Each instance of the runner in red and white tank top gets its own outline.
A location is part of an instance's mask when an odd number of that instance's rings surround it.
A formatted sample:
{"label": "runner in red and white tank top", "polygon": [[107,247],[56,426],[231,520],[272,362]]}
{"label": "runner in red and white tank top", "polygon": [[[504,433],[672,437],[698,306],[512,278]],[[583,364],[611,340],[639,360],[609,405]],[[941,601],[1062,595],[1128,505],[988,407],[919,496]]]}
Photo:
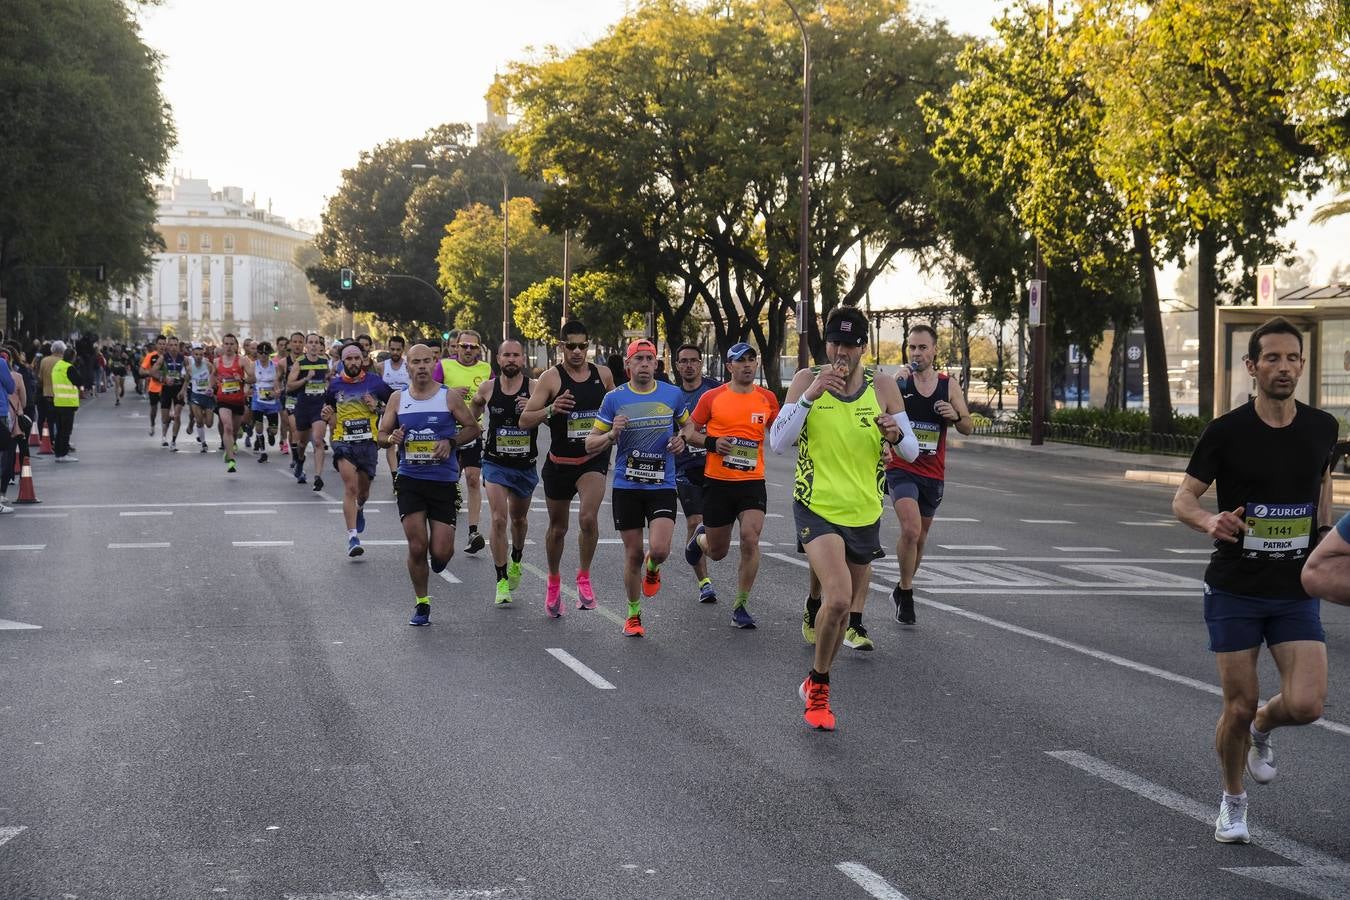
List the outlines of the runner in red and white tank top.
{"label": "runner in red and white tank top", "polygon": [[213,379],[218,410],[220,434],[228,473],[235,473],[235,447],[239,430],[242,426],[245,409],[245,385],[255,380],[251,364],[239,355],[238,339],[233,334],[226,334],[222,341],[222,352],[214,364]]}
{"label": "runner in red and white tank top", "polygon": [[919,442],[920,454],[912,463],[893,455],[887,460],[886,471],[887,488],[901,528],[896,550],[900,569],[900,579],[892,594],[896,607],[896,619],[903,624],[915,624],[912,584],[936,510],[943,497],[947,430],[952,427],[965,436],[973,431],[973,424],[961,386],[947,375],[933,368],[938,335],[932,327],[921,324],[913,327],[908,336],[910,370],[897,377],[906,411]]}

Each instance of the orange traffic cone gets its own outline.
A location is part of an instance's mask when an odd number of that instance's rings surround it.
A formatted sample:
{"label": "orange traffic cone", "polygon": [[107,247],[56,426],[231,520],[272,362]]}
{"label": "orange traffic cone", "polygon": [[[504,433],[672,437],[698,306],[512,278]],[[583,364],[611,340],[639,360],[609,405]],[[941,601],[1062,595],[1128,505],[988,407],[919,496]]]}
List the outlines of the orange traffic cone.
{"label": "orange traffic cone", "polygon": [[36,495],[29,458],[25,455],[22,466],[17,504],[37,504],[41,502]]}
{"label": "orange traffic cone", "polygon": [[29,447],[34,447],[39,446],[40,440],[40,436],[37,429],[30,427],[27,442]]}
{"label": "orange traffic cone", "polygon": [[44,422],[41,432],[39,454],[46,455],[50,455],[54,454],[49,431],[47,424]]}

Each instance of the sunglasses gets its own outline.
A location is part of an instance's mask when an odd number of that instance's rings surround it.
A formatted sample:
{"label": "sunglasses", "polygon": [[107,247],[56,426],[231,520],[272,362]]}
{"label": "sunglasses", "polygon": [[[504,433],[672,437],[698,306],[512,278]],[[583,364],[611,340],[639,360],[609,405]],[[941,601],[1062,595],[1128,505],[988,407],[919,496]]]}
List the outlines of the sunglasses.
{"label": "sunglasses", "polygon": [[566,349],[571,350],[586,350],[589,346],[588,342],[575,343],[573,342],[568,342],[564,344]]}
{"label": "sunglasses", "polygon": [[479,349],[479,344],[469,344],[459,343],[458,348],[462,350],[474,350]]}

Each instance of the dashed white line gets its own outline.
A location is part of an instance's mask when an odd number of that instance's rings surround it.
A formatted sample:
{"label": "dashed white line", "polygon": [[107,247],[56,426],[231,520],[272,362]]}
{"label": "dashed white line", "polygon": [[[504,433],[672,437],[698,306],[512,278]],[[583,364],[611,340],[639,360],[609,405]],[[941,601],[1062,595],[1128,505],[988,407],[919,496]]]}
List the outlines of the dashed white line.
{"label": "dashed white line", "polygon": [[[0,619],[0,630],[40,630],[41,626],[4,619]],[[5,841],[0,840],[0,845]]]}
{"label": "dashed white line", "polygon": [[1177,554],[1198,555],[1202,554],[1209,555],[1213,553],[1213,548],[1166,548],[1166,552]]}
{"label": "dashed white line", "polygon": [[1125,526],[1142,527],[1170,527],[1178,523],[1171,521],[1121,521],[1117,523]]}
{"label": "dashed white line", "polygon": [[289,540],[281,541],[263,541],[236,541],[232,542],[233,547],[248,548],[285,547],[293,546],[294,542]]}
{"label": "dashed white line", "polygon": [[1077,523],[1069,520],[1057,519],[1028,519],[1024,518],[1019,520],[1023,523],[1029,524],[1050,525],[1073,525]]}
{"label": "dashed white line", "polygon": [[964,517],[951,517],[937,516],[934,521],[946,523],[950,522],[961,523],[978,523],[982,520],[976,518]]}
{"label": "dashed white line", "polygon": [[44,512],[42,513],[19,513],[16,517],[25,519],[30,518],[64,518],[69,517],[69,513],[50,513]]}
{"label": "dashed white line", "polygon": [[546,651],[593,686],[602,690],[612,690],[616,689],[614,685],[561,648],[546,648]]}
{"label": "dashed white line", "polygon": [[1056,546],[1052,549],[1063,552],[1083,552],[1106,553],[1115,553],[1120,551],[1112,548],[1098,547],[1080,547]]}
{"label": "dashed white line", "polygon": [[5,844],[27,828],[24,826],[12,826],[8,827],[0,827],[0,846]]}
{"label": "dashed white line", "polygon": [[0,551],[40,551],[45,549],[46,544],[17,544],[13,545],[0,545]]}
{"label": "dashed white line", "polygon": [[[1048,755],[1137,795],[1204,824],[1212,824],[1218,805],[1207,806],[1085,753],[1077,751],[1047,751]],[[1269,830],[1253,828],[1251,842],[1290,861],[1309,866],[1338,866],[1340,861],[1321,852]]]}
{"label": "dashed white line", "polygon": [[892,886],[883,878],[869,868],[860,863],[854,862],[841,862],[834,867],[877,900],[909,900],[906,896]]}
{"label": "dashed white line", "polygon": [[143,511],[124,511],[118,514],[122,517],[152,517],[173,516],[172,510],[145,510]]}
{"label": "dashed white line", "polygon": [[942,549],[953,551],[995,551],[1002,552],[1004,548],[992,545],[953,545],[939,544]]}
{"label": "dashed white line", "polygon": [[446,569],[439,573],[439,576],[445,581],[450,584],[458,584],[462,583],[460,579]]}
{"label": "dashed white line", "polygon": [[225,515],[276,515],[278,510],[262,508],[264,509],[228,509],[223,511]]}
{"label": "dashed white line", "polygon": [[172,547],[169,542],[147,542],[143,543],[109,543],[106,549],[163,549]]}

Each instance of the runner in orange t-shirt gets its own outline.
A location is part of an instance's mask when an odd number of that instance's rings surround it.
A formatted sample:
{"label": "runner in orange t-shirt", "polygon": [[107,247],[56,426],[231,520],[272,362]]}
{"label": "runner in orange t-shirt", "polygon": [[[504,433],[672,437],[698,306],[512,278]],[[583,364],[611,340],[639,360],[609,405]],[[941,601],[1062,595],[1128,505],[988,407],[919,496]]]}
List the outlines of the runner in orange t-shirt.
{"label": "runner in orange t-shirt", "polygon": [[150,404],[150,426],[149,433],[152,438],[155,434],[160,402],[161,382],[155,377],[158,373],[159,361],[165,349],[166,335],[161,335],[156,338],[153,346],[143,357],[140,364],[141,375],[146,378]]}
{"label": "runner in orange t-shirt", "polygon": [[685,441],[708,448],[705,466],[704,518],[686,547],[686,561],[695,566],[705,553],[713,562],[724,558],[729,550],[732,524],[740,523],[740,553],[737,596],[732,613],[733,624],[741,628],[755,628],[755,621],[746,608],[750,590],[757,575],[760,560],[759,541],[764,522],[767,500],[764,470],[764,440],[780,406],[773,393],[755,384],[758,368],[757,352],[747,343],[734,344],[727,352],[729,381],[703,394],[684,428]]}

